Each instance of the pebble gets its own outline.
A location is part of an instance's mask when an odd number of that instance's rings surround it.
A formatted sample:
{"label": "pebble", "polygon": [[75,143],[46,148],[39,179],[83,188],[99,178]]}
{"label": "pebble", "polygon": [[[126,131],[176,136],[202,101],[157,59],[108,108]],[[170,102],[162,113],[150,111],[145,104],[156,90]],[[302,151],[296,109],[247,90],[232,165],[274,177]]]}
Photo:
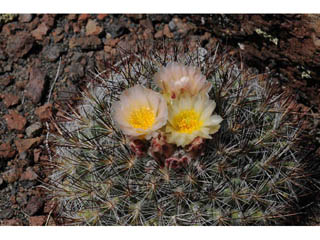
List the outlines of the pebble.
{"label": "pebble", "polygon": [[30,71],[29,80],[29,81],[26,87],[26,92],[25,96],[26,96],[31,99],[33,103],[37,103],[40,102],[41,99],[43,94],[45,83],[45,75],[44,71],[43,71],[37,67],[32,67]]}
{"label": "pebble", "polygon": [[51,103],[47,103],[35,109],[35,113],[38,117],[40,120],[41,121],[47,121],[51,119],[52,117],[52,105]]}
{"label": "pebble", "polygon": [[11,144],[7,143],[2,143],[0,146],[0,159],[9,159],[15,156],[16,152],[12,147]]}
{"label": "pebble", "polygon": [[32,137],[36,135],[42,130],[42,126],[41,122],[36,122],[34,123],[28,127],[27,127],[25,131],[27,136],[30,137]]}
{"label": "pebble", "polygon": [[35,137],[37,138],[21,139],[17,139],[14,141],[18,151],[20,153],[24,152],[31,148],[34,144],[38,143],[39,144],[42,139],[41,137]]}
{"label": "pebble", "polygon": [[19,14],[19,21],[25,23],[27,23],[31,21],[32,19],[32,14]]}
{"label": "pebble", "polygon": [[89,19],[86,26],[86,34],[87,36],[94,35],[98,35],[103,31],[102,27],[99,26],[96,21]]}
{"label": "pebble", "polygon": [[30,35],[30,33],[23,31],[19,31],[21,32],[18,32],[14,35],[10,35],[10,36],[7,41],[7,45],[5,50],[8,55],[12,58],[16,60],[24,56],[30,51],[33,46],[34,42],[34,38]]}
{"label": "pebble", "polygon": [[13,210],[9,208],[5,209],[1,211],[0,212],[0,219],[8,219],[12,218],[13,214]]}
{"label": "pebble", "polygon": [[32,226],[43,226],[46,222],[47,217],[45,216],[33,216],[29,217],[29,225]]}
{"label": "pebble", "polygon": [[29,200],[27,205],[25,209],[25,211],[29,216],[33,216],[34,215],[42,208],[44,204],[44,200],[41,198],[36,196],[32,196],[30,200]]}
{"label": "pebble", "polygon": [[4,119],[6,120],[7,124],[9,130],[16,130],[20,132],[22,132],[23,131],[27,121],[25,117],[21,116],[17,111],[13,110],[9,110],[9,114],[4,115]]}

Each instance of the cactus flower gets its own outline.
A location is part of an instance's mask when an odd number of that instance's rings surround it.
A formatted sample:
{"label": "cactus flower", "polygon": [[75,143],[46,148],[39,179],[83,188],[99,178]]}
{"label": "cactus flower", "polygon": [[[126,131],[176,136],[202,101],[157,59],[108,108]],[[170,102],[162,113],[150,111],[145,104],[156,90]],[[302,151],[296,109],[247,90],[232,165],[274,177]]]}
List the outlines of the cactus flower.
{"label": "cactus flower", "polygon": [[174,143],[178,146],[182,146],[183,147],[189,144],[197,137],[209,139],[211,134],[213,134],[219,130],[221,121],[224,120],[218,115],[212,115],[216,105],[215,101],[209,99],[208,95],[199,95],[197,96],[183,96],[177,99],[173,100],[171,105],[169,105],[168,110],[168,122],[166,127],[167,139],[168,143]]}
{"label": "cactus flower", "polygon": [[120,101],[113,103],[113,118],[119,127],[125,135],[135,138],[142,138],[149,139],[153,136],[156,131],[166,124],[168,115],[167,106],[165,99],[160,94],[153,91],[149,89],[145,88],[140,85],[135,85],[135,86],[124,91],[120,96]]}
{"label": "cactus flower", "polygon": [[165,97],[170,99],[174,99],[183,94],[187,93],[192,96],[197,95],[200,93],[206,93],[210,90],[212,85],[206,80],[205,76],[201,74],[200,69],[193,67],[189,66],[185,66],[182,64],[176,62],[172,62],[165,67],[161,68],[158,73],[155,74],[154,79],[156,83],[162,90]]}

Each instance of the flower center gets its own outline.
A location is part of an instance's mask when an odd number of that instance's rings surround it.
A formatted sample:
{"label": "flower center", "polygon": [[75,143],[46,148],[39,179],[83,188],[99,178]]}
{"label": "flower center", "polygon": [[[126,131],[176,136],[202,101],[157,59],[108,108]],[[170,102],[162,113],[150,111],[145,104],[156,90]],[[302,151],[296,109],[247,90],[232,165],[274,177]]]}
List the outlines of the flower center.
{"label": "flower center", "polygon": [[184,110],[182,111],[173,118],[173,126],[175,126],[176,131],[183,133],[191,133],[196,130],[199,130],[201,127],[203,123],[200,119],[200,115],[195,111],[193,109],[191,110]]}
{"label": "flower center", "polygon": [[129,123],[132,127],[137,128],[143,129],[145,130],[150,128],[154,123],[155,119],[155,115],[153,110],[148,107],[142,107],[138,109],[132,111],[130,116],[129,119]]}

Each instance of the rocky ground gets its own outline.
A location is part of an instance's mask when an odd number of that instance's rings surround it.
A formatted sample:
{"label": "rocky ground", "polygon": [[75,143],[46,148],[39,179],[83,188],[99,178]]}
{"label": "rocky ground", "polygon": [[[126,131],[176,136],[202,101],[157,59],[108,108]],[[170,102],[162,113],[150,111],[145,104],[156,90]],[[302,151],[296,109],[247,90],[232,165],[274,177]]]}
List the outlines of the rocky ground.
{"label": "rocky ground", "polygon": [[[300,107],[314,114],[318,114],[320,101],[319,95],[320,35],[320,18],[316,15],[169,15],[153,15],[133,14],[115,15],[105,14],[33,15],[29,14],[17,15],[0,14],[0,21],[0,153],[0,225],[59,225],[63,224],[53,217],[55,204],[46,193],[44,186],[48,179],[50,161],[46,146],[46,134],[53,114],[59,114],[59,106],[55,103],[73,97],[80,85],[92,77],[94,73],[104,71],[107,63],[116,53],[116,48],[133,49],[139,40],[162,39],[173,39],[177,41],[187,41],[190,45],[199,43],[202,47],[213,48],[217,43],[234,52],[235,57],[243,58],[244,63],[260,72],[272,71],[277,79],[283,83],[284,88],[290,88],[295,95]],[[310,123],[313,128],[318,128],[316,123]]]}

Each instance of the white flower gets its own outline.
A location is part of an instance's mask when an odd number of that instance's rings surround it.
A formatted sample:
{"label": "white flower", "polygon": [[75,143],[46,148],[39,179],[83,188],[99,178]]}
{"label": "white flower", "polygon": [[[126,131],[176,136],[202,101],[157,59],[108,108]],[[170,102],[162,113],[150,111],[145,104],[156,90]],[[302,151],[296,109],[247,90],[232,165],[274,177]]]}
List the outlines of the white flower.
{"label": "white flower", "polygon": [[218,115],[212,115],[216,105],[215,101],[208,99],[210,98],[206,95],[188,96],[186,95],[174,100],[173,100],[171,105],[169,105],[168,110],[168,122],[166,128],[167,139],[169,143],[174,143],[178,146],[182,146],[183,147],[189,144],[197,137],[207,138],[207,139],[211,138],[210,134],[213,134],[219,130],[221,121],[224,120]]}
{"label": "white flower", "polygon": [[212,85],[206,79],[204,75],[202,75],[199,69],[194,67],[184,65],[179,63],[174,62],[169,64],[164,68],[163,66],[159,71],[159,72],[155,74],[154,78],[156,83],[162,90],[166,98],[170,98],[174,99],[182,94],[186,93],[193,96],[202,93],[208,93]]}
{"label": "white flower", "polygon": [[133,137],[137,137],[149,139],[156,131],[166,124],[168,115],[167,106],[165,99],[160,94],[139,85],[133,87],[126,90],[122,93],[120,97],[120,101],[113,103],[113,118],[116,122],[121,130],[127,135]]}

